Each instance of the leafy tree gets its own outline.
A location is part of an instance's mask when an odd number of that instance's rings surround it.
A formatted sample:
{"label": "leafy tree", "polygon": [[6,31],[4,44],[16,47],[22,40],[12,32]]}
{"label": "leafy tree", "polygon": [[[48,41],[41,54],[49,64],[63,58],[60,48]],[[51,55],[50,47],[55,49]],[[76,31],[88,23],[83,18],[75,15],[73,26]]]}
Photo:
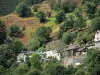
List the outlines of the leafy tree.
{"label": "leafy tree", "polygon": [[0,44],[3,44],[5,39],[6,39],[6,26],[0,19]]}
{"label": "leafy tree", "polygon": [[95,3],[91,2],[85,4],[87,8],[86,12],[89,17],[89,18],[93,18],[94,16],[95,10],[96,12],[96,7]]}
{"label": "leafy tree", "polygon": [[3,75],[4,71],[5,73],[5,68],[1,65],[0,66],[0,74]]}
{"label": "leafy tree", "polygon": [[72,33],[68,32],[65,32],[62,37],[61,40],[63,42],[67,44],[71,44],[69,43],[73,41],[73,37],[74,37]]}
{"label": "leafy tree", "polygon": [[86,25],[85,21],[83,17],[84,16],[81,16],[77,18],[78,19],[74,21],[73,27],[76,29],[84,28]]}
{"label": "leafy tree", "polygon": [[76,3],[72,1],[66,1],[62,3],[60,7],[61,7],[61,10],[64,10],[65,13],[72,12],[76,7]]}
{"label": "leafy tree", "polygon": [[63,22],[65,20],[66,16],[64,12],[64,10],[63,12],[62,10],[58,12],[56,16],[56,22],[59,23]]}
{"label": "leafy tree", "polygon": [[97,5],[99,5],[100,4],[100,0],[83,0],[83,3],[93,2],[94,3]]}
{"label": "leafy tree", "polygon": [[40,22],[45,22],[46,21],[46,17],[44,12],[40,11],[36,14],[37,16],[40,20]]}
{"label": "leafy tree", "polygon": [[31,14],[31,10],[29,6],[25,3],[20,3],[16,6],[16,10],[15,10],[17,14],[21,17],[26,17],[30,15]]}
{"label": "leafy tree", "polygon": [[30,50],[35,51],[39,48],[41,43],[39,43],[41,42],[35,39],[32,39],[29,43],[28,47],[29,47]]}
{"label": "leafy tree", "polygon": [[13,74],[18,75],[24,75],[28,72],[28,68],[27,64],[21,64],[14,70]]}
{"label": "leafy tree", "polygon": [[19,54],[23,49],[23,45],[21,41],[18,39],[14,39],[12,42],[11,47],[14,52],[15,55]]}
{"label": "leafy tree", "polygon": [[68,29],[72,28],[73,26],[73,22],[75,22],[71,19],[66,19],[62,25],[60,26],[60,30],[61,28],[64,32]]}
{"label": "leafy tree", "polygon": [[0,45],[0,65],[5,66],[3,67],[7,68],[11,65],[13,64],[8,65],[9,60],[12,58],[14,58],[13,51],[14,50],[10,49],[10,47],[8,45],[4,44],[2,45]]}
{"label": "leafy tree", "polygon": [[34,70],[34,68],[38,69],[42,69],[41,68],[40,56],[36,53],[34,53],[30,59],[31,66]]}
{"label": "leafy tree", "polygon": [[100,51],[97,49],[92,49],[88,51],[85,61],[84,65],[86,66],[85,71],[86,69],[86,74],[89,75],[99,75],[100,73],[100,58],[99,60],[100,56]]}
{"label": "leafy tree", "polygon": [[74,75],[85,75],[84,69],[83,68],[79,68],[75,73]]}
{"label": "leafy tree", "polygon": [[28,75],[41,75],[40,71],[37,69],[33,69],[26,74]]}
{"label": "leafy tree", "polygon": [[95,13],[95,17],[99,17],[100,15],[100,9],[97,9]]}
{"label": "leafy tree", "polygon": [[21,34],[21,30],[19,26],[17,25],[12,25],[10,28],[10,36],[19,36],[17,35]]}
{"label": "leafy tree", "polygon": [[91,22],[91,28],[92,32],[95,31],[100,30],[100,18],[98,17],[99,18],[94,18]]}
{"label": "leafy tree", "polygon": [[46,27],[42,26],[43,27],[38,28],[34,34],[34,38],[40,41],[41,44],[45,43],[50,40],[51,27],[50,29],[50,27]]}

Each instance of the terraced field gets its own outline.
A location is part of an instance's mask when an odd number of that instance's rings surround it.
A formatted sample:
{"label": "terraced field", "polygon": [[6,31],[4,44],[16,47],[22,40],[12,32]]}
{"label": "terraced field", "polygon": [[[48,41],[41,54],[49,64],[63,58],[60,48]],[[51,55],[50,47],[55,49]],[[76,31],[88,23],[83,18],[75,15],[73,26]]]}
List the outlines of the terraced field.
{"label": "terraced field", "polygon": [[0,16],[6,15],[14,11],[15,8],[18,3],[22,1],[23,0],[0,0]]}

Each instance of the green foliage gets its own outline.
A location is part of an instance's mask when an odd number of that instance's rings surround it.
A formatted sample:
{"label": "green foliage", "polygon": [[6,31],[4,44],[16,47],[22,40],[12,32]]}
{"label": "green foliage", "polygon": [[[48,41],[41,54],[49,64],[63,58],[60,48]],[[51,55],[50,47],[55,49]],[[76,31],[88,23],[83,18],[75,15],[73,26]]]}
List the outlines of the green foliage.
{"label": "green foliage", "polygon": [[56,16],[56,22],[59,23],[63,22],[65,20],[66,16],[64,12],[64,10],[63,12],[62,10],[58,12]]}
{"label": "green foliage", "polygon": [[5,72],[5,68],[1,65],[0,66],[0,73],[1,75]]}
{"label": "green foliage", "polygon": [[63,3],[62,3],[60,7],[61,10],[64,10],[65,13],[72,12],[76,7],[76,3],[72,1],[67,1]]}
{"label": "green foliage", "polygon": [[95,3],[91,2],[85,4],[87,9],[86,8],[86,12],[89,17],[89,18],[93,18],[94,16],[95,11],[96,13],[96,7]]}
{"label": "green foliage", "polygon": [[43,27],[38,28],[34,34],[34,38],[40,41],[41,44],[45,43],[50,40],[51,27],[50,29],[50,27],[46,27],[42,26]]}
{"label": "green foliage", "polygon": [[35,15],[40,19],[40,22],[45,22],[46,21],[46,17],[44,12],[40,11]]}
{"label": "green foliage", "polygon": [[19,54],[23,49],[23,45],[21,41],[18,39],[14,39],[12,42],[11,47],[15,55]]}
{"label": "green foliage", "polygon": [[73,27],[76,29],[84,28],[86,25],[85,21],[83,17],[84,16],[81,16],[77,18],[78,19],[74,21]]}
{"label": "green foliage", "polygon": [[37,69],[33,69],[26,74],[28,75],[41,75],[40,71]]}
{"label": "green foliage", "polygon": [[83,0],[83,3],[93,2],[94,3],[97,5],[99,5],[100,4],[100,0]]}
{"label": "green foliage", "polygon": [[38,50],[38,52],[40,52],[43,51],[41,52],[45,51],[45,48],[44,47],[40,47]]}
{"label": "green foliage", "polygon": [[13,74],[18,75],[24,75],[28,72],[28,68],[27,64],[21,64],[14,70]]}
{"label": "green foliage", "polygon": [[98,17],[99,18],[94,18],[91,22],[91,27],[90,27],[92,32],[99,30],[100,30],[100,18]]}
{"label": "green foliage", "polygon": [[7,68],[12,65],[12,63],[8,65],[8,61],[9,62],[11,58],[14,58],[13,50],[11,49],[10,48],[8,45],[4,44],[2,45],[0,45],[0,65],[5,66],[3,67]]}
{"label": "green foliage", "polygon": [[95,17],[100,17],[100,9],[98,8],[95,13]]}
{"label": "green foliage", "polygon": [[73,41],[73,37],[74,37],[72,33],[68,32],[65,32],[62,37],[61,40],[63,42],[67,44],[69,44]]}
{"label": "green foliage", "polygon": [[28,47],[30,50],[35,51],[39,48],[41,43],[39,43],[41,42],[35,39],[31,39],[33,40],[30,40]]}
{"label": "green foliage", "polygon": [[21,35],[21,30],[19,26],[17,25],[13,25],[9,28],[10,30],[10,34],[9,32],[10,36],[15,36],[15,37],[19,35],[20,33]]}
{"label": "green foliage", "polygon": [[38,69],[42,69],[41,68],[40,56],[36,53],[34,53],[30,59],[31,66],[34,70],[34,68]]}
{"label": "green foliage", "polygon": [[3,44],[5,39],[6,39],[6,26],[0,19],[0,44]]}
{"label": "green foliage", "polygon": [[85,61],[84,65],[86,66],[85,70],[86,68],[86,74],[89,75],[99,75],[100,71],[100,58],[99,60],[100,56],[100,51],[97,49],[92,49],[88,51]]}
{"label": "green foliage", "polygon": [[60,29],[64,31],[64,32],[73,27],[73,22],[75,22],[71,19],[73,18],[69,19],[66,19],[62,25],[61,24]]}
{"label": "green foliage", "polygon": [[31,10],[29,6],[25,3],[21,2],[23,3],[19,3],[16,7],[16,10],[15,10],[17,14],[21,17],[25,17],[30,16],[31,12]]}

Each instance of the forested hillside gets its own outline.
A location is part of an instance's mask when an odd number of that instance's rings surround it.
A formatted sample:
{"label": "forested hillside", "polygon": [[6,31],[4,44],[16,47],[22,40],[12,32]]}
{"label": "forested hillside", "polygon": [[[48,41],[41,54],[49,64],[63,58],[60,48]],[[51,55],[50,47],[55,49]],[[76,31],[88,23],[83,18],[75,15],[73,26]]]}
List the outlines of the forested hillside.
{"label": "forested hillside", "polygon": [[100,75],[100,0],[0,0],[0,75]]}

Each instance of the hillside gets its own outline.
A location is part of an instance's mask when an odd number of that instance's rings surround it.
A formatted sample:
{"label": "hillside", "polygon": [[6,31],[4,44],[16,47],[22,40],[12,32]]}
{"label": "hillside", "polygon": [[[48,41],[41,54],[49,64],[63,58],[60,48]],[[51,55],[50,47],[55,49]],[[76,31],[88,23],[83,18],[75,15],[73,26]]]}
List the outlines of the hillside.
{"label": "hillside", "polygon": [[20,1],[21,3],[21,0],[0,0],[0,16],[9,14],[10,13],[14,11],[16,6]]}

